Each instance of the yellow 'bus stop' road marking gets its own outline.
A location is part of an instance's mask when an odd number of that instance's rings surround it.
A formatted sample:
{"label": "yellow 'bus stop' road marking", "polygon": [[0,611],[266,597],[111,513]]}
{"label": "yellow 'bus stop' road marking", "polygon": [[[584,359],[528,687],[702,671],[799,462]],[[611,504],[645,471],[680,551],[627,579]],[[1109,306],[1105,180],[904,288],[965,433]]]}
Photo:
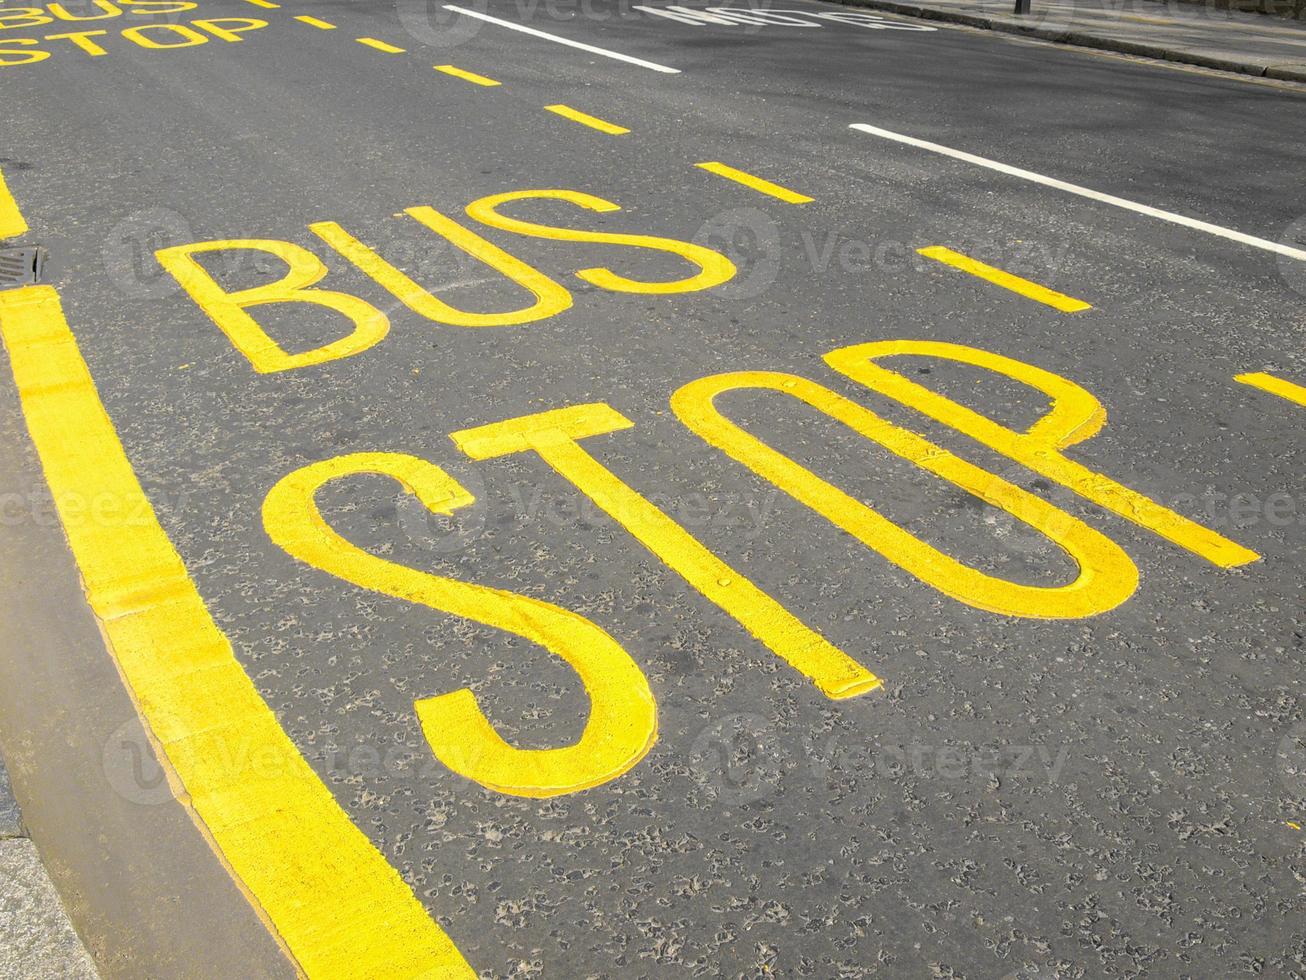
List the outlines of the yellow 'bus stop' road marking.
{"label": "yellow 'bus stop' road marking", "polygon": [[[58,292],[46,285],[0,292],[0,334],[7,349],[22,409],[94,613],[118,668],[153,739],[174,790],[295,963],[309,978],[475,977],[465,960],[370,841],[355,827],[285,733],[235,657],[228,639],[216,626],[140,486],[62,312]],[[113,501],[92,518],[80,501]]]}

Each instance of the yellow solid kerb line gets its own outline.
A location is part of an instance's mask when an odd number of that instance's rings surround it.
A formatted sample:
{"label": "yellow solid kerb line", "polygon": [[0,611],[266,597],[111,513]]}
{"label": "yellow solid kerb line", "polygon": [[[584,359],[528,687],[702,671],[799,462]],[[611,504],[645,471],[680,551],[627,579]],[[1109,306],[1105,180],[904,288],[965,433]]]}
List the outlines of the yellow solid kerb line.
{"label": "yellow solid kerb line", "polygon": [[[57,291],[47,285],[0,292],[0,337],[7,348],[23,414],[85,587],[87,599],[179,800],[186,806],[254,907],[304,975],[311,978],[475,977],[465,960],[383,856],[353,824],[287,735],[237,660],[227,637],[218,629],[138,481],[64,317]],[[107,499],[117,506],[92,520],[78,502]]]}
{"label": "yellow solid kerb line", "polygon": [[1011,274],[942,246],[932,246],[916,250],[919,254],[960,270],[1063,312],[1072,313],[1092,309],[1090,304]]}
{"label": "yellow solid kerb line", "polygon": [[1304,407],[1306,407],[1306,388],[1279,378],[1269,374],[1257,372],[1237,375],[1234,380],[1259,389]]}
{"label": "yellow solid kerb line", "polygon": [[332,30],[336,29],[336,25],[330,23],[308,15],[295,16],[295,19],[307,25],[315,27],[324,30]]}
{"label": "yellow solid kerb line", "polygon": [[579,111],[564,104],[545,106],[548,111],[599,131],[612,135],[619,135],[629,133],[629,129],[614,124]]}
{"label": "yellow solid kerb line", "polygon": [[803,204],[813,202],[813,198],[791,190],[767,180],[718,162],[703,162],[696,164],[698,168],[736,182],[759,192],[792,204]]}
{"label": "yellow solid kerb line", "polygon": [[479,74],[464,70],[452,65],[436,65],[435,70],[481,86],[491,87],[502,85],[499,81],[487,77]]}
{"label": "yellow solid kerb line", "polygon": [[359,43],[383,52],[390,53],[405,53],[405,49],[391,45],[385,42],[369,37],[361,37],[356,39]]}
{"label": "yellow solid kerb line", "polygon": [[28,231],[28,226],[11,194],[6,186],[2,172],[0,172],[0,240],[19,237]]}

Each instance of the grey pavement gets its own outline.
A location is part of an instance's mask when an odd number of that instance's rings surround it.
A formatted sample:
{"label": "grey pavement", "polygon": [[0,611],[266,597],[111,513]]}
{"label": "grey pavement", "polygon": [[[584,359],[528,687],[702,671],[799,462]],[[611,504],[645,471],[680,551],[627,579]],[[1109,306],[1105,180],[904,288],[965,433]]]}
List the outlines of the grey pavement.
{"label": "grey pavement", "polygon": [[1016,16],[1009,0],[840,0],[851,5],[891,11],[1092,48],[1277,79],[1306,82],[1306,15],[1283,17],[1236,10],[1207,3],[1189,3],[1178,0],[1033,0],[1030,13]]}
{"label": "grey pavement", "polygon": [[24,802],[22,821],[48,859],[47,868],[103,978],[285,980],[295,974],[189,816],[171,795],[89,607],[31,448],[18,434],[22,423],[12,386],[0,389],[0,438],[11,466],[0,471],[0,500],[24,499],[28,519],[9,520],[0,539],[5,614],[0,619],[0,739],[11,767],[10,778]]}
{"label": "grey pavement", "polygon": [[59,978],[63,980],[95,980],[98,974],[72,924],[34,843],[23,836],[17,803],[14,799],[4,764],[0,760],[0,977],[4,980],[35,980],[39,978]]}
{"label": "grey pavement", "polygon": [[12,789],[7,770],[2,759],[0,759],[0,840],[10,839],[22,836],[23,832],[20,813]]}

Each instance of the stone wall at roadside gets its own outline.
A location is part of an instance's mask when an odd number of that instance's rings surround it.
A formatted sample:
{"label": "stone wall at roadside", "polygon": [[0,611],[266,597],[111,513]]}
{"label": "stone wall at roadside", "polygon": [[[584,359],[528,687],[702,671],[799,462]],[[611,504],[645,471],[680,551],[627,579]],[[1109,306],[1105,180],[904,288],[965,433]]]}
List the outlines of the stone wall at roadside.
{"label": "stone wall at roadside", "polygon": [[0,758],[0,978],[58,978],[62,980],[97,980],[97,970],[72,925],[34,844],[26,837],[4,764]]}
{"label": "stone wall at roadside", "polygon": [[1210,7],[1223,10],[1228,9],[1253,12],[1306,21],[1306,0],[1173,0],[1173,2]]}

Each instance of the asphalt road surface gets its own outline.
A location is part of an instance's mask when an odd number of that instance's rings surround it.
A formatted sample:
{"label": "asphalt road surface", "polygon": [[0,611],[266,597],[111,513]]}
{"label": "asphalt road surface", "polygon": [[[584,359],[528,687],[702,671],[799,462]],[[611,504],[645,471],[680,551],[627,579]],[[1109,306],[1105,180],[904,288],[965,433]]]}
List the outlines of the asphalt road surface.
{"label": "asphalt road surface", "polygon": [[1306,976],[1302,899],[1306,745],[1302,692],[1306,271],[1305,90],[1033,44],[802,0],[750,15],[691,4],[98,0],[0,11],[0,237],[45,250],[40,281],[0,291],[5,377],[0,734],[37,840],[105,976],[863,977],[993,978]]}

